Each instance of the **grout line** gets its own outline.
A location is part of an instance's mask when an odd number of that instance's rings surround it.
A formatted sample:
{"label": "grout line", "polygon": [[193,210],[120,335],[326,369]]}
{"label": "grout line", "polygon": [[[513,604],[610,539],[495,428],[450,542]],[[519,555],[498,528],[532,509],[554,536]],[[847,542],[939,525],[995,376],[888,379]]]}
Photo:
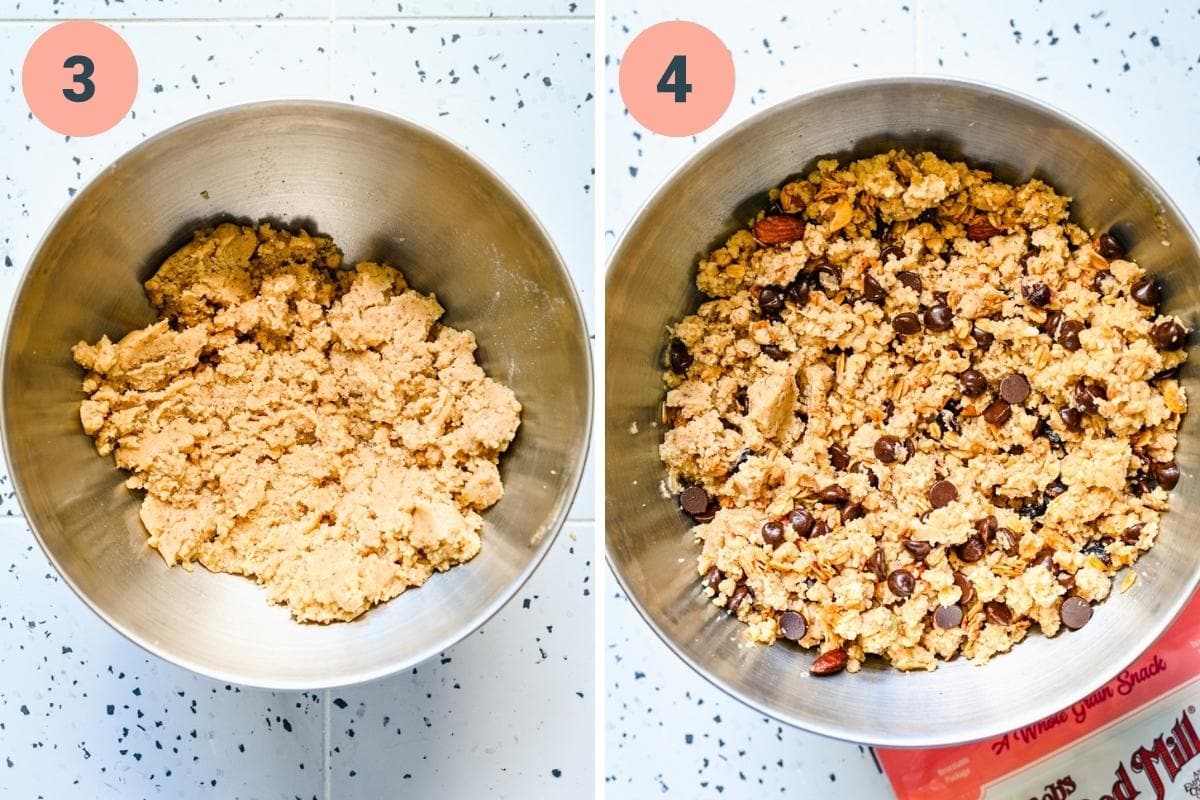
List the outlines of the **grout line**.
{"label": "grout line", "polygon": [[[396,16],[386,17],[356,16],[336,17],[338,22],[393,24],[397,22],[438,23],[462,22],[467,23],[566,23],[593,24],[592,17],[576,16]],[[92,20],[105,25],[138,25],[164,23],[182,23],[223,25],[231,23],[255,23],[271,25],[290,24],[323,24],[331,21],[332,16],[320,17],[307,16],[281,17],[230,16],[221,18],[203,17],[170,17],[152,18],[142,17],[120,18],[100,18]],[[52,25],[73,19],[69,17],[26,17],[0,19],[0,26],[37,24]]]}
{"label": "grout line", "polygon": [[605,543],[605,496],[604,492],[605,446],[603,405],[605,396],[604,346],[606,325],[603,311],[604,285],[607,244],[604,237],[608,179],[607,148],[607,102],[606,87],[608,76],[606,61],[610,44],[606,22],[608,15],[607,0],[597,0],[594,7],[594,48],[593,159],[596,175],[593,197],[593,299],[598,313],[593,324],[595,338],[593,391],[592,454],[594,469],[594,520],[592,565],[593,603],[592,623],[593,695],[592,767],[594,796],[599,799],[605,795],[607,706],[606,675],[606,619],[609,590]]}
{"label": "grout line", "polygon": [[323,787],[324,800],[332,800],[332,752],[331,723],[331,690],[325,688],[323,692],[324,714],[324,722],[323,739],[324,749],[323,762],[324,766]]}

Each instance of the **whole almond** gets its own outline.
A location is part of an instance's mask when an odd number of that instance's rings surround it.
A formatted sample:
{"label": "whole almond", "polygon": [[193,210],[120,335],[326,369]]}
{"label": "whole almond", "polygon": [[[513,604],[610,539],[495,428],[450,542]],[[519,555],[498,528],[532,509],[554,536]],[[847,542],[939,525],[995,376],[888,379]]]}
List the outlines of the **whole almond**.
{"label": "whole almond", "polygon": [[764,217],[754,224],[754,236],[763,245],[777,245],[790,243],[803,237],[805,230],[805,223],[801,219],[787,215],[773,215]]}
{"label": "whole almond", "polygon": [[977,242],[985,241],[998,234],[1003,232],[986,221],[984,221],[970,223],[967,228],[967,236],[969,240]]}
{"label": "whole almond", "polygon": [[822,654],[815,659],[810,670],[813,675],[820,676],[832,675],[841,671],[846,667],[848,658],[846,650],[838,648]]}

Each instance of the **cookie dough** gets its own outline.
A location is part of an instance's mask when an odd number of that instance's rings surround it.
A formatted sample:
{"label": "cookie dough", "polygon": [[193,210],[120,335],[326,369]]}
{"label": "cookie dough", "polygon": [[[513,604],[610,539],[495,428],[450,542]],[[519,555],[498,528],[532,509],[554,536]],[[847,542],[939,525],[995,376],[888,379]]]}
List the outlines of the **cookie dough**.
{"label": "cookie dough", "polygon": [[813,173],[771,192],[771,207],[699,263],[696,284],[710,299],[671,328],[660,453],[683,511],[697,521],[698,571],[707,596],[743,621],[750,640],[770,644],[779,636],[820,651],[813,674],[854,671],[873,653],[902,670],[930,670],[961,653],[979,664],[1009,649],[1035,627],[1048,635],[1087,624],[1094,604],[1108,596],[1116,573],[1153,545],[1179,469],[1173,458],[1186,397],[1176,378],[1187,332],[1179,318],[1157,312],[1163,286],[1134,263],[1111,233],[1091,234],[1069,219],[1069,200],[1038,179],[1011,186],[982,171],[929,154],[892,151],[843,166],[824,159]]}
{"label": "cookie dough", "polygon": [[195,233],[194,240],[170,256],[144,287],[161,320],[114,343],[108,339],[75,345],[73,358],[88,371],[79,416],[101,455],[114,454],[117,465],[131,473],[126,486],[144,491],[140,514],[152,545],[169,565],[198,563],[215,572],[249,575],[265,587],[270,602],[287,605],[295,619],[309,623],[348,620],[480,552],[481,512],[498,501],[503,493],[497,462],[517,431],[521,407],[509,389],[487,377],[475,361],[475,336],[437,323],[443,311],[436,298],[411,290],[398,270],[372,262],[341,270],[341,254],[328,237],[224,224]]}

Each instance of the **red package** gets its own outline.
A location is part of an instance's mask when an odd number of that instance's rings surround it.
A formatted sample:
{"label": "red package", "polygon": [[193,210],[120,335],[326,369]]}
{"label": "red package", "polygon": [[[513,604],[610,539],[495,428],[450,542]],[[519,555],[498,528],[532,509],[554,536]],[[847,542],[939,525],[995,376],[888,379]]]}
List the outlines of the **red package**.
{"label": "red package", "polygon": [[960,746],[921,750],[877,749],[877,755],[900,800],[938,800],[986,798],[1013,800],[1160,800],[1164,798],[1200,798],[1200,713],[1200,596],[1193,597],[1167,632],[1138,660],[1102,688],[1068,708],[1035,723],[993,739]]}

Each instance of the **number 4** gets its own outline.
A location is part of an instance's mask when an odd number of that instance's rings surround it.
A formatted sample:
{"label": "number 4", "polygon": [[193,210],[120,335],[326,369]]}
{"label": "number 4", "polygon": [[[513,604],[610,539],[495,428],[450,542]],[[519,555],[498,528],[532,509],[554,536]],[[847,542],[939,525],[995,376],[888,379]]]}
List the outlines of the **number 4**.
{"label": "number 4", "polygon": [[659,93],[674,93],[674,103],[686,103],[688,93],[693,92],[693,86],[686,82],[686,55],[674,55],[660,78],[656,88]]}

